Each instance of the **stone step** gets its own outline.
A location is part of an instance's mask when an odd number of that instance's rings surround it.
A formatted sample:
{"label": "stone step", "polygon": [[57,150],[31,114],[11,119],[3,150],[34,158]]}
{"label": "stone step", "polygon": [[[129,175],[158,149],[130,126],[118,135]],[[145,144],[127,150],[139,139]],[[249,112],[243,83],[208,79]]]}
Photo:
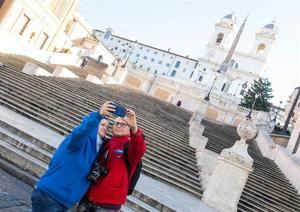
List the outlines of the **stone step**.
{"label": "stone step", "polygon": [[158,162],[159,161],[163,161],[162,162],[171,164],[173,166],[181,169],[188,173],[192,174],[193,175],[198,175],[199,170],[198,169],[195,165],[183,164],[185,163],[180,160],[176,160],[176,158],[168,157],[165,154],[163,157],[158,154],[157,154],[150,149],[148,148],[146,153],[144,157],[148,157],[150,159],[156,158]]}
{"label": "stone step", "polygon": [[[48,106],[51,106],[50,105],[61,113],[67,114],[65,111],[68,111],[68,114],[72,113],[72,118],[76,121],[80,121],[80,117],[78,117],[78,112],[82,112],[69,105],[71,102],[67,102],[70,103],[68,104],[63,105],[62,102],[58,101],[55,97],[57,97],[48,91],[42,91],[44,90],[40,89],[37,91],[29,86],[28,85],[24,86],[22,84],[15,82],[17,81],[11,82],[10,80],[16,80],[14,79],[10,79],[8,80],[10,81],[6,81],[1,85],[3,86],[8,85],[10,89],[13,88],[12,92],[22,92],[22,95],[25,95],[25,97],[30,98],[32,102],[33,101],[37,101],[40,103],[44,103]],[[4,78],[4,76],[1,80],[2,80],[3,83]]]}
{"label": "stone step", "polygon": [[[94,89],[95,91],[95,86],[92,90],[91,92],[91,89],[85,89],[89,92],[85,94],[87,95],[93,92]],[[103,87],[101,87],[101,91],[103,92]],[[73,84],[70,86],[74,87],[74,81]],[[119,98],[123,97],[119,95],[118,98]],[[97,99],[99,95],[97,92]],[[75,92],[79,92],[76,90],[76,91],[72,90]],[[92,97],[95,97],[91,95],[89,95]],[[52,77],[52,79],[53,79],[53,78]],[[130,101],[130,103],[131,103],[131,102]]]}
{"label": "stone step", "polygon": [[36,158],[48,164],[52,157],[52,154],[35,145],[30,142],[23,139],[4,129],[0,128],[0,139],[12,145],[22,151],[27,153]]}
{"label": "stone step", "polygon": [[143,169],[143,173],[144,173],[149,176],[162,182],[169,184],[189,193],[195,196],[199,197],[203,196],[202,195],[201,185],[199,181],[199,187],[195,186],[196,185],[191,185],[187,183],[179,178],[177,178],[170,174],[162,171],[161,170],[147,164],[144,164]]}
{"label": "stone step", "polygon": [[65,135],[69,133],[69,129],[68,129],[63,126],[59,125],[54,121],[48,118],[37,113],[34,113],[27,108],[22,105],[15,102],[11,100],[2,98],[1,94],[0,96],[0,105],[2,105],[10,109],[15,111],[20,114],[30,119],[46,126],[58,132],[63,135]]}
{"label": "stone step", "polygon": [[35,138],[28,134],[0,120],[0,128],[4,129],[21,138],[28,141],[33,144],[52,154],[54,153],[56,149],[52,146],[36,138]]}
{"label": "stone step", "polygon": [[292,186],[287,180],[283,178],[279,179],[278,177],[273,177],[273,176],[268,174],[268,175],[263,173],[261,170],[261,172],[255,171],[257,172],[253,172],[248,176],[252,175],[257,179],[263,179],[267,181],[268,182],[275,182],[273,183],[278,184],[286,186]]}
{"label": "stone step", "polygon": [[254,187],[259,187],[260,189],[264,189],[267,191],[273,191],[277,193],[275,194],[281,194],[279,195],[285,194],[283,195],[291,196],[299,200],[300,202],[300,197],[297,196],[297,192],[295,189],[289,188],[280,184],[274,184],[267,181],[266,180],[260,181],[255,178],[251,177],[249,177],[246,185],[248,184]]}
{"label": "stone step", "polygon": [[131,206],[127,206],[126,204],[122,206],[121,209],[122,212],[134,212],[137,211],[131,208],[129,207]]}
{"label": "stone step", "polygon": [[44,172],[47,169],[48,165],[44,162],[19,149],[8,143],[0,139],[0,157],[18,167],[28,172],[34,176],[36,177],[40,177]]}
{"label": "stone step", "polygon": [[274,195],[270,195],[266,194],[263,190],[258,190],[252,187],[245,186],[244,191],[252,194],[258,197],[260,196],[266,200],[271,203],[276,203],[282,205],[284,204],[282,203],[288,203],[289,207],[286,207],[293,209],[300,208],[300,207],[299,203],[293,201],[286,198],[281,198],[283,197],[279,195],[281,194]]}
{"label": "stone step", "polygon": [[135,211],[148,212],[157,212],[160,211],[155,208],[149,205],[143,201],[133,196],[128,196],[126,200],[126,205],[132,209],[137,210]]}
{"label": "stone step", "polygon": [[155,200],[144,194],[143,193],[136,190],[134,190],[132,194],[132,196],[133,196],[138,199],[146,203],[159,211],[170,212],[174,212],[176,211],[167,206],[163,204],[162,204],[156,200]]}
{"label": "stone step", "polygon": [[54,115],[50,113],[45,109],[47,108],[42,108],[42,107],[36,104],[25,97],[24,99],[20,99],[20,95],[10,93],[8,90],[2,89],[1,91],[0,89],[0,94],[2,98],[7,98],[5,99],[10,100],[27,107],[28,108],[29,108],[32,110],[36,111],[36,112],[48,117],[54,121],[55,122],[65,126],[72,129],[75,124],[75,122],[73,122],[70,120],[66,120],[65,118],[61,117],[59,113],[56,113],[56,115]]}
{"label": "stone step", "polygon": [[27,171],[25,171],[22,169],[16,166],[11,163],[7,162],[7,161],[0,157],[0,167],[8,173],[19,179],[29,185],[33,187],[34,187],[37,181],[38,181],[38,177],[34,176]]}
{"label": "stone step", "polygon": [[166,175],[167,173],[170,175],[174,178],[175,178],[179,181],[183,182],[188,185],[197,187],[199,186],[200,188],[200,181],[197,175],[189,175],[186,173],[174,168],[175,167],[168,167],[167,165],[163,166],[161,166],[155,162],[152,161],[147,158],[143,158],[144,164],[146,166],[149,168],[153,169],[156,168],[155,171],[157,170],[163,171]]}
{"label": "stone step", "polygon": [[243,191],[243,194],[245,194],[245,198],[250,199],[250,197],[253,202],[254,200],[254,204],[257,204],[265,210],[263,211],[280,211],[284,212],[291,211],[291,212],[295,210],[295,209],[293,210],[289,209],[286,205],[275,203],[268,200],[264,197],[264,198],[259,197],[261,196],[257,196],[254,194],[250,193],[246,191]]}

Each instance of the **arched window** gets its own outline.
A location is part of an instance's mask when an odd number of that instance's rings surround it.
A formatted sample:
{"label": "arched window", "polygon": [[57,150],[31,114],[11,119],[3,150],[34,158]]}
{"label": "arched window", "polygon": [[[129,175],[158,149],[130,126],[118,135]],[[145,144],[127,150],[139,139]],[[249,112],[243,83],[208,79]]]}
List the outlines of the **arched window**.
{"label": "arched window", "polygon": [[56,17],[60,19],[64,17],[68,5],[68,1],[62,0],[64,1],[60,0],[62,1],[58,1],[60,2],[56,5],[54,13],[56,16]]}
{"label": "arched window", "polygon": [[223,33],[219,33],[216,40],[216,44],[219,45],[220,45],[223,39],[224,35]]}
{"label": "arched window", "polygon": [[257,54],[262,55],[264,53],[266,45],[265,47],[265,44],[260,44],[257,49]]}

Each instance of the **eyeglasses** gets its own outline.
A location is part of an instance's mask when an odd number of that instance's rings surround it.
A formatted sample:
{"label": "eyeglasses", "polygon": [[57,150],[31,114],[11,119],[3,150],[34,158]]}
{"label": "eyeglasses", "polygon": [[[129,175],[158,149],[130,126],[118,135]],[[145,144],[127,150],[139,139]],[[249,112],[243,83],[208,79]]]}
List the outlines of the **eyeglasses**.
{"label": "eyeglasses", "polygon": [[112,124],[115,126],[119,126],[123,128],[127,126],[127,124],[122,122],[116,122],[116,121]]}

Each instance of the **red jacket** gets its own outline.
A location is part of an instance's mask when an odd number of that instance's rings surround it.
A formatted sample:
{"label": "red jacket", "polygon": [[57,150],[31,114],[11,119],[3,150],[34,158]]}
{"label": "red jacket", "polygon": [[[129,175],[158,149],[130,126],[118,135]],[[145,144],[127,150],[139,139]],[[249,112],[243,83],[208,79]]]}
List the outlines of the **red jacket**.
{"label": "red jacket", "polygon": [[[130,136],[114,137],[110,140],[108,144],[109,148],[108,156],[106,162],[106,167],[109,173],[104,177],[100,178],[96,184],[90,187],[87,193],[87,199],[92,202],[107,204],[111,204],[120,205],[125,203],[127,195],[129,183],[127,169],[124,158],[124,144],[129,141],[128,150],[128,158],[131,165],[131,171],[130,176],[132,176],[135,170],[136,166],[146,151],[146,146],[143,134],[141,129],[139,129],[135,135],[131,134]],[[103,160],[104,156],[100,156],[100,161]]]}

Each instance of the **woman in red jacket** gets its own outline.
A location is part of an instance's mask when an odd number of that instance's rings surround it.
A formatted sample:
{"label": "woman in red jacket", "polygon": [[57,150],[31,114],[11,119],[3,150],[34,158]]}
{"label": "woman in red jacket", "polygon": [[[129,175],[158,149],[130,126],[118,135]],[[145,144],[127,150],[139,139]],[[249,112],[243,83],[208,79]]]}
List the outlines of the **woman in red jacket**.
{"label": "woman in red jacket", "polygon": [[[133,110],[127,109],[126,118],[117,117],[114,121],[112,129],[112,137],[107,146],[100,156],[98,162],[107,170],[107,174],[99,178],[97,182],[91,186],[87,193],[84,201],[79,205],[89,205],[89,209],[85,211],[119,211],[123,203],[125,203],[128,191],[129,183],[129,176],[132,176],[138,163],[146,151],[146,146],[142,130],[138,128],[135,114]],[[128,175],[124,157],[124,146],[128,141],[128,159],[131,167],[131,173]]]}

